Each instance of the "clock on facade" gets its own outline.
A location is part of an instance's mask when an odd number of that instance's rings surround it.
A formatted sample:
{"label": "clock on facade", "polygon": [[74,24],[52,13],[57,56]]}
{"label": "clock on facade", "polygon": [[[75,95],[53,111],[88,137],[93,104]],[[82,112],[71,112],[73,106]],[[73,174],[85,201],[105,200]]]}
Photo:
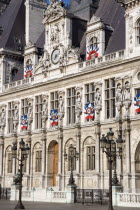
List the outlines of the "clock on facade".
{"label": "clock on facade", "polygon": [[59,49],[55,49],[52,53],[51,58],[53,64],[57,64],[59,62],[60,58],[60,50]]}

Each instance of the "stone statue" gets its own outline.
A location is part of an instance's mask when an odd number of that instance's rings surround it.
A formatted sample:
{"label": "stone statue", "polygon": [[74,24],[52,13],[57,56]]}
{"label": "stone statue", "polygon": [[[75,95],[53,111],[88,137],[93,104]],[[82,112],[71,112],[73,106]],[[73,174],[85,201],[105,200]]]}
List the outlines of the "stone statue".
{"label": "stone statue", "polygon": [[29,103],[28,112],[27,116],[29,116],[27,117],[31,119],[33,116],[33,108],[31,104],[32,103]]}
{"label": "stone statue", "polygon": [[100,89],[98,88],[96,89],[95,98],[95,106],[97,106],[101,105],[101,96]]}
{"label": "stone statue", "polygon": [[5,126],[6,122],[6,116],[5,109],[2,109],[1,116],[1,124],[0,122],[1,131],[4,131]]}
{"label": "stone statue", "polygon": [[19,107],[15,106],[14,115],[14,120],[17,121],[19,120],[19,113],[18,108]]}
{"label": "stone statue", "polygon": [[81,111],[82,107],[81,97],[80,92],[78,92],[76,98],[76,110],[77,110]]}
{"label": "stone statue", "polygon": [[120,82],[118,85],[117,83],[116,96],[116,102],[122,102],[122,88]]}
{"label": "stone statue", "polygon": [[59,97],[59,102],[58,111],[59,113],[63,113],[64,111],[64,101],[62,96]]}
{"label": "stone statue", "polygon": [[130,85],[128,81],[125,83],[124,92],[124,101],[129,100],[131,100]]}
{"label": "stone statue", "polygon": [[43,116],[47,116],[48,114],[48,104],[46,100],[44,100],[42,106],[42,114]]}

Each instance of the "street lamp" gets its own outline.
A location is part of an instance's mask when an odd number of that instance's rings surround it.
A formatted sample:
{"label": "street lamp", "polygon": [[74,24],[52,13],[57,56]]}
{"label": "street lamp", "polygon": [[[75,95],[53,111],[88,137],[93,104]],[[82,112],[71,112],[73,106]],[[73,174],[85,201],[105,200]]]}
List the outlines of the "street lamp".
{"label": "street lamp", "polygon": [[22,174],[23,164],[24,166],[23,161],[26,160],[28,157],[29,151],[30,149],[27,143],[26,145],[25,143],[22,138],[21,141],[19,143],[19,147],[18,151],[19,151],[17,154],[17,147],[16,143],[13,143],[12,150],[12,157],[17,159],[19,162],[19,171],[18,169],[19,173],[19,200],[16,206],[15,205],[15,209],[25,209],[25,208],[22,203],[22,184],[23,172]]}
{"label": "street lamp", "polygon": [[[102,138],[100,140],[100,145],[103,152],[105,152],[108,159],[109,165],[109,203],[108,210],[113,210],[112,201],[112,164],[114,160],[117,156],[117,154],[120,158],[122,155],[122,147],[123,141],[121,137],[121,135],[119,135],[118,140],[117,138],[116,143],[113,139],[114,134],[111,127],[110,129],[109,127],[109,133],[108,131],[107,136],[103,135],[102,134]],[[114,175],[116,176],[115,179],[117,178],[116,170]],[[117,144],[117,148],[116,146]]]}
{"label": "street lamp", "polygon": [[76,151],[72,144],[71,144],[69,148],[69,151],[67,155],[65,150],[64,156],[65,160],[68,160],[70,165],[70,176],[68,185],[70,186],[75,185],[75,181],[73,175],[74,166],[74,162],[75,158],[77,161],[79,158],[79,153],[77,152]]}

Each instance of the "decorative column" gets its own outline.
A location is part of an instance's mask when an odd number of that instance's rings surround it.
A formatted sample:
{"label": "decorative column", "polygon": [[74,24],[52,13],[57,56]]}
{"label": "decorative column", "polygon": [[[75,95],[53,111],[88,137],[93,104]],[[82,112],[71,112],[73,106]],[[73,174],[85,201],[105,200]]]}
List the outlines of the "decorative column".
{"label": "decorative column", "polygon": [[[118,136],[121,135],[121,139],[122,137],[122,114],[123,98],[123,82],[122,78],[118,77],[115,79],[116,83],[116,96],[115,100],[116,112],[116,125]],[[121,184],[122,180],[122,157],[119,158],[121,159],[115,160],[116,161],[116,165],[118,173],[118,176],[121,178],[119,179]]]}
{"label": "decorative column", "polygon": [[26,141],[29,147],[30,148],[28,157],[27,162],[26,170],[28,171],[26,171],[27,177],[27,187],[29,190],[30,186],[31,178],[30,180],[31,170],[31,137],[28,133],[28,136],[27,141]]}
{"label": "decorative column", "polygon": [[43,131],[41,140],[42,142],[42,188],[45,188],[46,186],[46,180],[45,182],[46,178],[46,132],[44,132]]}
{"label": "decorative column", "polygon": [[62,190],[62,179],[63,163],[63,119],[65,114],[64,111],[64,100],[65,92],[62,90],[58,92],[59,98],[58,113],[59,124],[58,127],[58,137],[59,151],[58,149],[59,153],[58,156],[59,154],[58,170],[58,182],[59,190]]}
{"label": "decorative column", "polygon": [[81,123],[82,107],[82,93],[83,87],[79,86],[80,87],[76,87],[76,104],[75,108],[76,116],[76,142],[77,146],[76,144],[76,149],[79,154],[79,161],[76,161],[76,174],[77,178],[76,183],[79,187],[81,184],[80,185],[81,181],[81,178],[80,180],[81,174],[80,175],[81,171],[81,151],[80,153],[81,149]]}
{"label": "decorative column", "polygon": [[131,92],[130,90],[131,78],[125,78],[124,81],[124,88],[123,97],[124,101],[123,102],[125,110],[125,113],[123,125],[123,130],[125,137],[125,147],[126,163],[126,171],[124,179],[124,183],[123,185],[127,188],[124,190],[131,190],[131,138],[130,140],[131,133],[130,114],[131,98]]}
{"label": "decorative column", "polygon": [[94,104],[95,116],[95,127],[96,143],[96,165],[97,181],[98,181],[97,184],[97,188],[100,188],[101,186],[101,176],[100,171],[101,173],[100,168],[100,126],[101,128],[100,121],[100,114],[102,107],[102,83],[98,82],[96,83],[95,84],[95,100]]}
{"label": "decorative column", "polygon": [[2,181],[3,171],[3,162],[4,156],[3,158],[4,154],[4,140],[3,136],[0,136],[0,185]]}
{"label": "decorative column", "polygon": [[46,145],[47,137],[46,139],[47,132],[46,123],[48,119],[48,101],[49,97],[48,94],[44,94],[46,95],[42,95],[42,139],[41,137],[42,143],[42,188],[46,188],[47,187],[47,183],[46,180],[47,180],[46,176],[47,178],[46,174],[46,170],[47,166],[46,168],[47,161],[46,161],[47,159],[46,154],[47,156],[46,149]]}

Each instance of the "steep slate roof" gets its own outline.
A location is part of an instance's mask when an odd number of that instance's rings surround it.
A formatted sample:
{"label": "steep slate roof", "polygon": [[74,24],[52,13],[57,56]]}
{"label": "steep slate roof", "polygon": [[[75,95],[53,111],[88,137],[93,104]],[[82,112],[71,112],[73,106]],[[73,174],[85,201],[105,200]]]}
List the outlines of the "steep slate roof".
{"label": "steep slate roof", "polygon": [[11,0],[11,1],[4,13],[0,16],[0,25],[3,29],[3,31],[2,35],[0,39],[0,48],[9,48],[13,49],[15,48],[14,37],[22,37],[22,39],[24,39],[25,29],[25,11],[24,0]]}
{"label": "steep slate roof", "polygon": [[95,14],[96,15],[101,18],[103,19],[104,23],[109,24],[114,30],[110,39],[107,47],[105,53],[106,54],[121,50],[125,48],[125,21],[124,14],[125,12],[123,7],[121,7],[119,3],[118,3],[114,0],[100,0],[98,9],[97,10]]}

